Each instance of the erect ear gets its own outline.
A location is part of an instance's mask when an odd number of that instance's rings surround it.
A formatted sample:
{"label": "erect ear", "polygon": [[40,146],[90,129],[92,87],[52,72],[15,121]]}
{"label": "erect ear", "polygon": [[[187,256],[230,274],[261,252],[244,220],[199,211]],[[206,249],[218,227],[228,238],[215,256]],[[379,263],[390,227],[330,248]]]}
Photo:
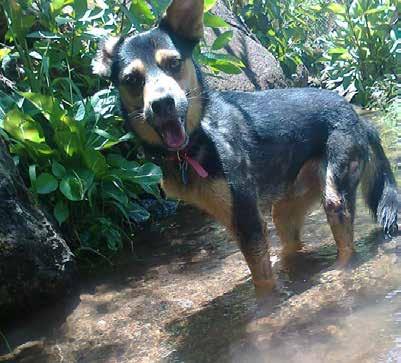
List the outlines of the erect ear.
{"label": "erect ear", "polygon": [[174,32],[181,37],[193,41],[198,41],[203,35],[203,20],[204,0],[173,0],[168,7],[163,21],[167,23]]}
{"label": "erect ear", "polygon": [[103,77],[109,78],[111,75],[111,71],[113,59],[118,44],[120,40],[120,37],[111,37],[100,43],[98,51],[95,58],[92,62],[92,69],[93,73]]}

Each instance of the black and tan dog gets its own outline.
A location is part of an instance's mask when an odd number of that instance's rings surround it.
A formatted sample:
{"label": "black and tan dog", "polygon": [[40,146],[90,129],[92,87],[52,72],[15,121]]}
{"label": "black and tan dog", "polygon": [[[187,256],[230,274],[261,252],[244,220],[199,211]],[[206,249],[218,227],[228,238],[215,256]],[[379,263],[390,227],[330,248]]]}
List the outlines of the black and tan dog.
{"label": "black and tan dog", "polygon": [[397,228],[397,195],[395,179],[381,145],[378,134],[372,126],[358,117],[351,106],[335,93],[314,89],[271,90],[251,93],[237,92],[215,92],[206,88],[200,71],[192,59],[192,51],[203,33],[203,0],[174,0],[168,8],[165,16],[156,28],[140,34],[110,39],[104,43],[94,63],[94,72],[102,76],[110,77],[119,91],[127,125],[144,141],[146,152],[158,159],[164,173],[163,188],[168,195],[193,204],[209,213],[230,229],[237,239],[250,269],[257,293],[264,293],[274,285],[271,268],[263,213],[272,211],[273,219],[286,253],[294,252],[301,247],[301,230],[305,215],[315,202],[322,201],[338,250],[338,267],[346,266],[353,252],[353,227],[356,189],[361,180],[366,201],[375,218],[389,235]]}

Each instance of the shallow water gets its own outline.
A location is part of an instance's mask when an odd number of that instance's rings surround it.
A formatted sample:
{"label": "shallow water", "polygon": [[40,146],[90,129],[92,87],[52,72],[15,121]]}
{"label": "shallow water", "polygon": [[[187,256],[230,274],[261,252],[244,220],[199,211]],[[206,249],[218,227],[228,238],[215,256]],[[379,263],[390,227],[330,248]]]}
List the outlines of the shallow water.
{"label": "shallow water", "polygon": [[[330,266],[335,261],[336,249],[324,215],[320,210],[313,211],[306,222],[304,236],[305,250],[294,259],[291,270],[283,270],[278,259],[278,240],[273,230],[271,235],[273,258],[278,278],[282,285],[280,294],[275,294],[265,310],[258,309],[248,271],[236,245],[223,229],[200,213],[190,208],[182,208],[178,216],[164,221],[162,230],[147,231],[142,234],[135,250],[136,256],[128,254],[122,257],[115,269],[88,276],[69,300],[23,317],[19,321],[0,328],[12,349],[28,341],[40,340],[45,344],[24,352],[21,362],[269,362],[277,363],[292,362],[302,363],[325,362],[401,362],[401,262],[396,261],[401,243],[401,236],[390,242],[385,242],[381,233],[372,223],[369,214],[359,201],[356,222],[356,260],[351,270],[345,273],[349,278],[329,274],[319,283],[316,273]],[[375,261],[392,261],[390,265],[375,269]],[[8,351],[3,339],[0,343],[0,355]],[[327,289],[332,289],[336,296],[329,296]],[[370,268],[373,272],[365,275]]]}

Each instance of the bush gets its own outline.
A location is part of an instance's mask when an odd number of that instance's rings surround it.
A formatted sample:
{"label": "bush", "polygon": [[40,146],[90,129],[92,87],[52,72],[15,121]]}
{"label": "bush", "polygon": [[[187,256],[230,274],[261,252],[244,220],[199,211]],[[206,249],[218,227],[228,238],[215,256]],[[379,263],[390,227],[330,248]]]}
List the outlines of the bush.
{"label": "bush", "polygon": [[401,5],[399,1],[396,9],[396,2],[389,0],[354,0],[341,3],[333,3],[328,7],[334,15],[334,27],[327,39],[327,49],[325,53],[325,62],[324,77],[329,88],[336,88],[350,99],[363,106],[371,104],[375,106],[383,106],[390,99],[396,96],[396,84],[401,82],[401,21],[397,14],[401,12]]}
{"label": "bush", "polygon": [[[8,0],[1,3],[8,21],[5,45],[0,50],[0,132],[9,140],[12,154],[32,192],[51,209],[56,220],[72,238],[77,241],[80,248],[97,252],[112,252],[121,249],[124,240],[132,239],[136,224],[145,221],[151,217],[141,198],[147,194],[160,201],[158,184],[162,175],[159,167],[143,159],[138,153],[138,142],[132,134],[124,132],[117,107],[119,102],[115,91],[111,86],[92,75],[90,67],[99,39],[112,34],[146,30],[153,26],[164,10],[169,1],[150,1],[136,0],[128,3],[115,0],[87,2],[86,0],[23,0]],[[203,45],[197,52],[198,57],[214,71],[222,70],[233,73],[240,71],[241,64],[235,59],[216,51],[231,38],[227,36],[211,50]],[[222,19],[210,14],[205,17],[210,26],[227,27]],[[120,154],[119,143],[131,141],[130,155],[126,158]],[[207,11],[216,1],[207,1]]]}
{"label": "bush", "polygon": [[[350,100],[363,106],[384,107],[397,93],[397,84],[401,83],[401,21],[399,15],[401,11],[401,2],[392,0],[346,0],[330,3],[324,0],[287,0],[283,1],[273,0],[250,0],[241,2],[247,4],[242,7],[234,6],[259,39],[278,59],[287,77],[294,78],[303,67],[307,67],[308,73],[318,78],[318,83],[330,89],[335,89]],[[239,2],[234,0],[233,4]]]}
{"label": "bush", "polygon": [[276,0],[255,0],[251,1],[247,1],[245,6],[236,9],[262,43],[276,58],[280,63],[286,76],[290,78],[296,74],[298,66],[305,65],[309,71],[316,74],[321,67],[319,61],[322,55],[323,36],[327,31],[327,3],[323,0],[288,0],[284,1]]}

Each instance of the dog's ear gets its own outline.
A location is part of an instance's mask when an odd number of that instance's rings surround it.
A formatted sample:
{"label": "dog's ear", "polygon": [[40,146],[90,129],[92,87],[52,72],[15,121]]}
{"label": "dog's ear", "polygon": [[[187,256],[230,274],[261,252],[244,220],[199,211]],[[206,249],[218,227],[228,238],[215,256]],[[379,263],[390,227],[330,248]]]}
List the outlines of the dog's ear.
{"label": "dog's ear", "polygon": [[170,4],[163,19],[176,34],[183,38],[193,41],[198,41],[203,35],[203,20],[204,0],[173,0]]}
{"label": "dog's ear", "polygon": [[92,62],[92,69],[93,73],[98,75],[102,77],[109,78],[111,75],[111,71],[114,54],[117,48],[118,42],[119,44],[120,38],[118,37],[110,37],[100,43],[98,51],[95,58]]}

